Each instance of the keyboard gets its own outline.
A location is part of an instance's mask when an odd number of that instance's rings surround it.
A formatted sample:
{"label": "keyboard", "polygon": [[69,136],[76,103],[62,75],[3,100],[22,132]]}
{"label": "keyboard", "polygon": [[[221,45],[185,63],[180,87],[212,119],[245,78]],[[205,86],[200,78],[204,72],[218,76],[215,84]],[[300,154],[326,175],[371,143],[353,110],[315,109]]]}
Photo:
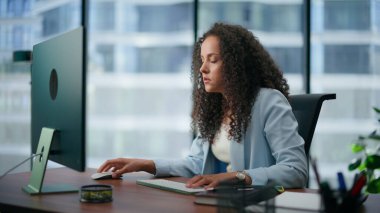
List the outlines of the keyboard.
{"label": "keyboard", "polygon": [[185,183],[178,182],[162,179],[150,179],[148,180],[137,180],[136,182],[137,184],[146,186],[160,189],[175,192],[185,194],[194,194],[194,193],[206,191],[204,188],[187,188],[185,185]]}

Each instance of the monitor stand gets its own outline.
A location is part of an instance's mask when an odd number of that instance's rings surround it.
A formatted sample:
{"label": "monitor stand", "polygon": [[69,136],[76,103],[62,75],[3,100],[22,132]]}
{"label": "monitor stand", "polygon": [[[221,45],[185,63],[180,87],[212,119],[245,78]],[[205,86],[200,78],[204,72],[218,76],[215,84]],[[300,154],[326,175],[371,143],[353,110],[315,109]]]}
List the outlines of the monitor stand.
{"label": "monitor stand", "polygon": [[44,178],[50,150],[54,134],[57,130],[49,128],[44,127],[42,129],[37,149],[36,154],[42,154],[35,157],[33,163],[32,170],[28,185],[24,186],[22,190],[31,195],[53,193],[74,192],[78,192],[78,187],[70,186],[72,185],[60,184],[43,186],[43,182]]}

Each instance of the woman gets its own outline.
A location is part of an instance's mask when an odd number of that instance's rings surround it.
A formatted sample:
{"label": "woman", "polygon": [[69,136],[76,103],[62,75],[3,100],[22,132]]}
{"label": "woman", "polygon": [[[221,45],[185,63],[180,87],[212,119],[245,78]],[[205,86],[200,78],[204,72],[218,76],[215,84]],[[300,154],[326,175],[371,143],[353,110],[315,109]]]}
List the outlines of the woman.
{"label": "woman", "polygon": [[[250,31],[239,26],[215,23],[194,46],[192,66],[193,94],[192,125],[199,134],[193,142],[189,156],[180,160],[153,160],[120,158],[106,161],[97,171],[102,172],[110,170],[114,171],[113,177],[118,177],[124,173],[138,171],[145,171],[158,176],[179,176],[192,177],[187,183],[187,187],[196,187],[203,186],[207,189],[215,187],[223,181],[238,180],[248,185],[266,185],[269,180],[288,188],[297,188],[306,186],[307,174],[307,166],[303,140],[298,133],[298,125],[287,100],[289,87],[282,74],[268,53]],[[227,163],[226,172],[218,173],[218,165],[220,161]]]}

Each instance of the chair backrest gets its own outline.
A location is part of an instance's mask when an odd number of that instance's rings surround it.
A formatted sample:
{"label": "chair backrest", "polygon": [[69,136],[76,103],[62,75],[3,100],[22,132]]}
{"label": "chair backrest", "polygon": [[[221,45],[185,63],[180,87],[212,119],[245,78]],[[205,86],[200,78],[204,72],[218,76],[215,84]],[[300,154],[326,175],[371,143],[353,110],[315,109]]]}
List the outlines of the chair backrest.
{"label": "chair backrest", "polygon": [[304,139],[305,143],[305,152],[308,159],[309,157],[309,152],[313,136],[318,119],[320,111],[323,101],[327,100],[336,99],[336,94],[302,94],[300,95],[290,95],[289,100],[291,106],[298,123],[299,128],[298,131],[300,135]]}

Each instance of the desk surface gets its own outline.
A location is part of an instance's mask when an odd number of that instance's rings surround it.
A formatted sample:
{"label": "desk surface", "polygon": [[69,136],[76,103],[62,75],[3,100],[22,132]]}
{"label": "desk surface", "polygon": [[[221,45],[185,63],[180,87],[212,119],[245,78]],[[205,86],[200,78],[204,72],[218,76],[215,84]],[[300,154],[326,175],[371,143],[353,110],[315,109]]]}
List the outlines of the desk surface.
{"label": "desk surface", "polygon": [[[163,210],[159,212],[203,212],[216,211],[213,207],[197,205],[193,204],[194,196],[174,193],[142,186],[136,184],[136,179],[150,179],[152,176],[146,173],[135,173],[124,175],[123,180],[105,180],[93,181],[90,177],[95,171],[95,169],[88,169],[82,173],[66,168],[61,168],[57,169],[47,169],[45,177],[44,184],[63,183],[70,184],[78,187],[89,184],[106,184],[113,185],[113,201],[109,203],[93,204],[79,202],[79,193],[66,193],[29,196],[20,189],[29,182],[30,172],[8,175],[0,180],[0,212],[7,208],[12,211],[20,207],[31,209],[50,211],[69,212],[94,212],[98,211],[111,212],[157,212],[157,210]],[[181,178],[170,178],[179,180]]]}
{"label": "desk surface", "polygon": [[[150,179],[152,176],[142,172],[124,175],[123,180],[103,180],[97,181],[91,180],[90,176],[95,172],[95,169],[87,169],[84,173],[77,172],[67,168],[61,168],[57,169],[48,169],[45,176],[44,184],[64,183],[74,185],[78,187],[89,184],[106,184],[113,185],[113,201],[109,203],[95,204],[81,203],[79,200],[79,193],[67,193],[29,196],[20,189],[28,183],[30,174],[29,172],[8,175],[0,180],[0,212],[15,212],[35,211],[84,212],[179,212],[183,213],[188,212],[216,212],[218,208],[211,206],[198,205],[194,204],[195,197],[191,195],[184,195],[143,186],[135,184],[137,179]],[[376,195],[371,195],[365,204],[362,212],[377,212],[380,200],[380,196]],[[167,179],[185,182],[186,178],[175,177]],[[295,190],[298,191],[309,191],[307,190]]]}

